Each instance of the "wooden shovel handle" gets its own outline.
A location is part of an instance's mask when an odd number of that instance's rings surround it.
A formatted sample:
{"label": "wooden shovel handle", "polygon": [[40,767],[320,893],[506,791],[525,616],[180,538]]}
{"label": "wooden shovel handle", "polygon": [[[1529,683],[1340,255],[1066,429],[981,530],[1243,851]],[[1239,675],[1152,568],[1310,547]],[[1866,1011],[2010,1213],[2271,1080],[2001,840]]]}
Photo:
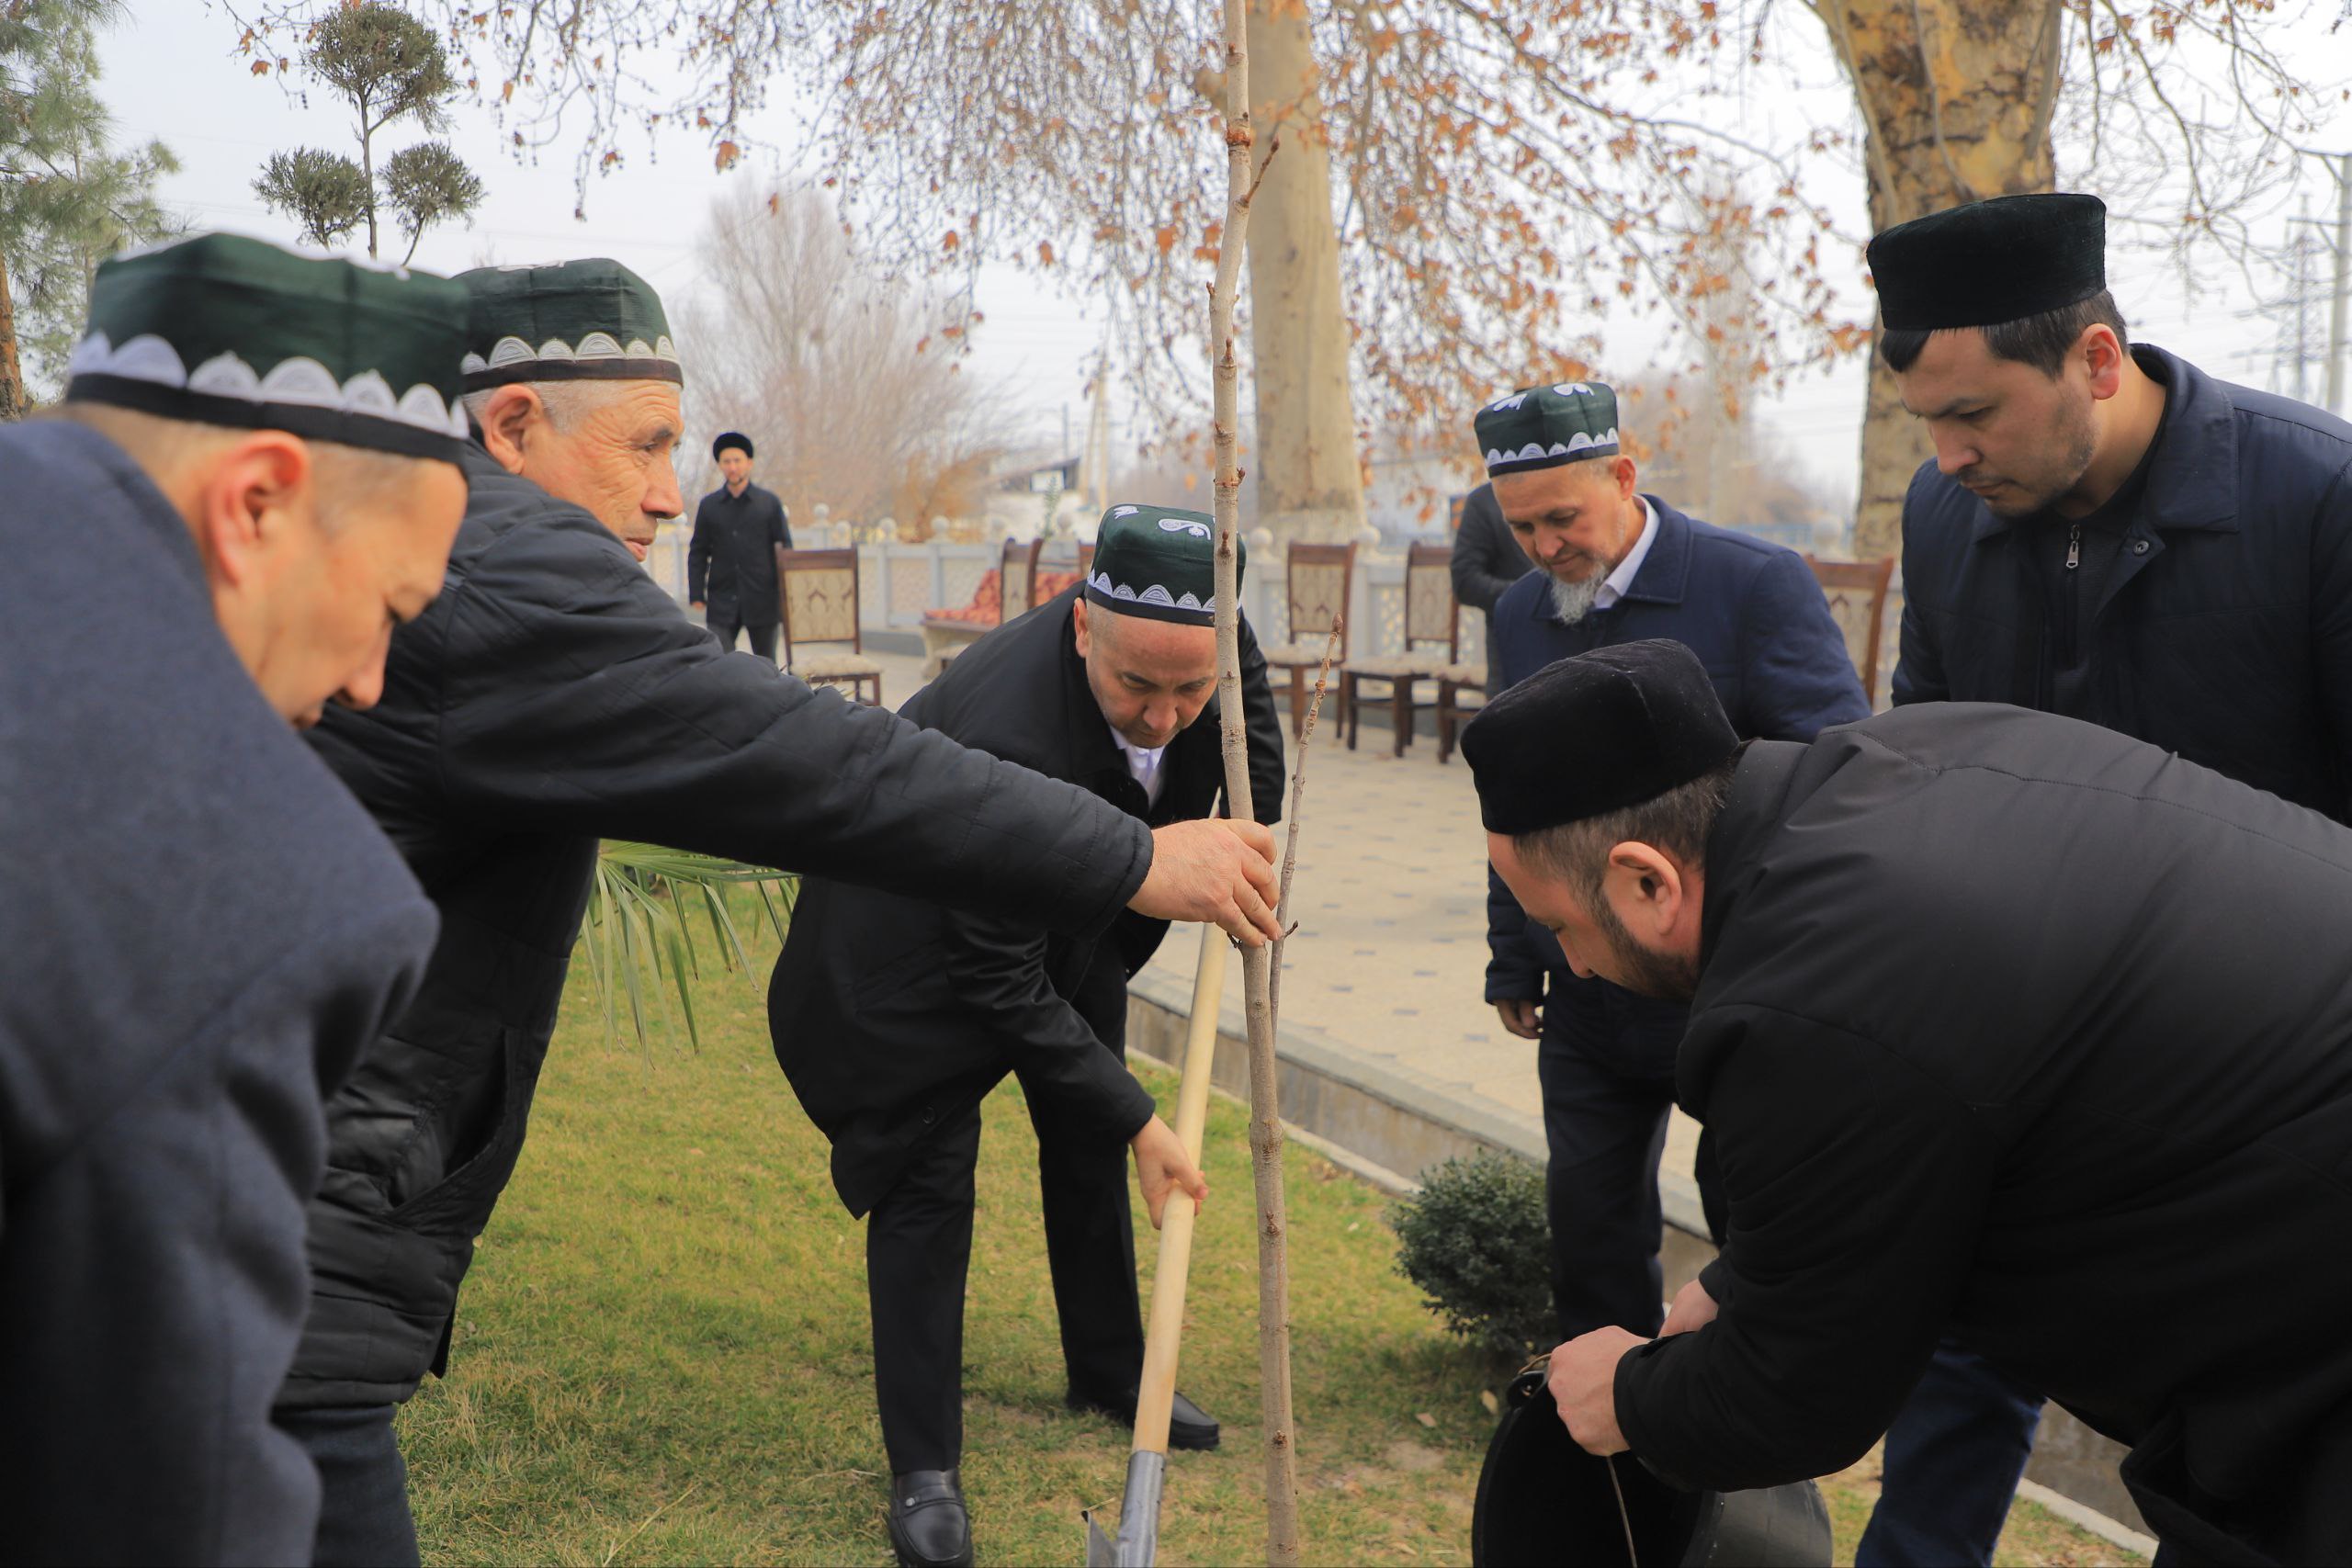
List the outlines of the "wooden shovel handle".
{"label": "wooden shovel handle", "polygon": [[[1196,1207],[1188,1194],[1172,1193],[1164,1210],[1138,1397],[1134,1450],[1164,1454],[1167,1450]],[[1187,1154],[1196,1165],[1200,1162],[1222,1000],[1227,940],[1217,926],[1204,926],[1174,1127]]]}

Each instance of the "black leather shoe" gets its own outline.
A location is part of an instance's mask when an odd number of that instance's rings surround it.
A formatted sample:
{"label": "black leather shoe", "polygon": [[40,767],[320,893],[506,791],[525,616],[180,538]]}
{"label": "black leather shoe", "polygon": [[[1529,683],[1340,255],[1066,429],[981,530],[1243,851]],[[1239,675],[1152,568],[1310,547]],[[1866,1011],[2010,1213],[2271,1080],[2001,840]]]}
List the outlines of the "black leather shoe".
{"label": "black leather shoe", "polygon": [[[1171,1450],[1211,1450],[1219,1447],[1220,1425],[1180,1392],[1173,1393],[1169,1444]],[[1131,1388],[1114,1397],[1102,1397],[1071,1391],[1065,1401],[1071,1409],[1096,1411],[1132,1429],[1136,1420],[1137,1390]]]}
{"label": "black leather shoe", "polygon": [[887,1528],[899,1562],[907,1568],[969,1568],[975,1558],[967,1512],[961,1492],[958,1469],[911,1472],[894,1475]]}

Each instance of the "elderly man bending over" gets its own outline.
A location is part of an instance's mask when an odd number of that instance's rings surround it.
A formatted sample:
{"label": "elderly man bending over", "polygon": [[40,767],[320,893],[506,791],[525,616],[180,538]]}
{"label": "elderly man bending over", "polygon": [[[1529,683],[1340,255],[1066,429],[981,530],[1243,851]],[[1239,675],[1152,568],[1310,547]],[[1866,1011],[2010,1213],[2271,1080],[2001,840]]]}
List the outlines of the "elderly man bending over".
{"label": "elderly man bending over", "polygon": [[326,1483],[318,1562],[413,1562],[418,1555],[391,1416],[427,1371],[444,1370],[459,1280],[517,1157],[602,837],[646,840],[922,895],[1077,934],[1099,930],[1125,906],[1162,918],[1215,919],[1253,942],[1272,933],[1272,835],[1255,824],[1181,823],[1155,832],[1110,804],[723,651],[639,568],[659,526],[682,508],[671,456],[680,435],[683,366],[655,292],[616,263],[594,260],[465,274],[471,309],[463,384],[477,441],[465,458],[472,493],[440,601],[393,637],[382,705],[369,714],[331,713],[315,735],[320,752],[396,840],[440,911],[444,928],[417,1002],[370,1049],[330,1111],[329,1174],[310,1214],[314,1296],[302,1347],[280,1400],[281,1419],[306,1440]]}

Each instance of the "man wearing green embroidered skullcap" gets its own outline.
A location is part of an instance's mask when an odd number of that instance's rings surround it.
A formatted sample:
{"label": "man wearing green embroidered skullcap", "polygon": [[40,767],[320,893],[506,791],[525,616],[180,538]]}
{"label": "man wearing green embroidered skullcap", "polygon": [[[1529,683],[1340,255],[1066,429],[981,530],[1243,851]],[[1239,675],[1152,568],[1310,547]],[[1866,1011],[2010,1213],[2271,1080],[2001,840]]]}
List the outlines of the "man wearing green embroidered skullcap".
{"label": "man wearing green embroidered skullcap", "polygon": [[369,714],[333,713],[313,737],[320,754],[402,846],[442,913],[445,931],[417,1004],[369,1049],[366,1075],[332,1105],[328,1176],[311,1212],[312,1314],[280,1402],[280,1419],[318,1461],[328,1498],[315,1551],[317,1563],[415,1562],[417,1550],[392,1416],[427,1372],[443,1370],[458,1291],[479,1235],[514,1166],[603,838],[644,840],[880,886],[1073,934],[1095,932],[1128,905],[1162,919],[1214,919],[1254,942],[1272,933],[1272,839],[1259,824],[1172,823],[1155,831],[1102,800],[722,649],[641,568],[658,527],[682,509],[673,461],[685,362],[655,290],[615,261],[589,260],[465,274],[471,309],[461,367],[475,440],[464,457],[471,493],[443,600],[393,639],[384,705]]}
{"label": "man wearing green embroidered skullcap", "polygon": [[[1071,1404],[1132,1427],[1144,1347],[1124,1163],[1131,1145],[1142,1193],[1155,1220],[1176,1179],[1169,1131],[1124,1063],[1127,983],[1159,944],[1166,924],[1123,915],[1102,942],[1055,935],[1041,922],[939,909],[918,898],[816,877],[807,882],[769,992],[776,1054],[806,1111],[831,1142],[834,1186],[852,1214],[869,1214],[866,1256],[881,1433],[893,1482],[886,1527],[900,1562],[919,1568],[971,1562],[971,1526],[961,1487],[964,1306],[982,1096],[1009,1071],[1019,1076],[1039,1138],[1041,1209]],[[1204,513],[1124,502],[1104,513],[1089,581],[980,638],[903,709],[907,716],[959,742],[1031,766],[1152,826],[1206,817],[1222,789],[1221,733],[1216,720],[1212,523]],[[1283,740],[1261,657],[1245,615],[1238,629],[1253,803],[1268,823],[1282,812]],[[1180,1394],[1171,1416],[1171,1447],[1215,1448],[1217,1422]]]}
{"label": "man wearing green embroidered skullcap", "polygon": [[[320,1501],[315,1470],[268,1416],[306,1310],[305,1206],[322,1174],[322,1096],[414,989],[435,930],[434,912],[390,844],[293,733],[332,699],[360,708],[378,696],[390,629],[434,599],[465,501],[457,398],[465,295],[449,280],[207,234],[103,262],[61,405],[0,436],[0,942],[10,979],[0,987],[0,1506],[9,1558],[28,1561],[307,1562]],[[87,584],[106,582],[110,615],[93,625]]]}
{"label": "man wearing green embroidered skullcap", "polygon": [[[1488,613],[1489,691],[1498,694],[1562,659],[1639,639],[1669,639],[1699,654],[1739,739],[1809,740],[1825,726],[1864,718],[1871,709],[1818,585],[1802,557],[1778,545],[1685,515],[1661,497],[1642,494],[1613,389],[1599,380],[1538,384],[1493,400],[1476,413],[1475,430],[1498,509],[1537,570],[1507,588]],[[1655,1334],[1662,1312],[1660,1156],[1673,1100],[1676,1051],[1688,1017],[1685,1008],[1577,975],[1549,929],[1529,918],[1499,877],[1489,874],[1487,999],[1506,1032],[1535,1043],[1548,1153],[1547,1193],[1554,1306],[1563,1341],[1604,1325]],[[1719,1225],[1711,1144],[1701,1143],[1696,1182],[1710,1228]]]}

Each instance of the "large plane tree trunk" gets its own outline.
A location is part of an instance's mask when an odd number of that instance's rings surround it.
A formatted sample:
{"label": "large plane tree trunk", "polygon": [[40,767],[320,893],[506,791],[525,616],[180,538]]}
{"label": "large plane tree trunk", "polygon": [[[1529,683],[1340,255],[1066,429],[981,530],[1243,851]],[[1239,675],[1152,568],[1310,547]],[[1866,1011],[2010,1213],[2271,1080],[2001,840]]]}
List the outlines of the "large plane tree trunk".
{"label": "large plane tree trunk", "polygon": [[1347,537],[1364,522],[1364,501],[1351,388],[1351,330],[1343,314],[1329,143],[1305,0],[1250,0],[1247,27],[1253,118],[1260,150],[1279,135],[1280,145],[1251,205],[1248,253],[1256,450],[1244,464],[1256,476],[1259,519],[1282,545]]}
{"label": "large plane tree trunk", "polygon": [[[2058,86],[2061,10],[2054,0],[1811,0],[1856,91],[1864,123],[1870,215],[1874,231],[1973,199],[2050,189],[2054,176],[2050,126]],[[1899,551],[1901,504],[1911,477],[1931,450],[1924,429],[1903,411],[1891,374],[1873,354],[1861,444],[1856,553],[1866,559]]]}

